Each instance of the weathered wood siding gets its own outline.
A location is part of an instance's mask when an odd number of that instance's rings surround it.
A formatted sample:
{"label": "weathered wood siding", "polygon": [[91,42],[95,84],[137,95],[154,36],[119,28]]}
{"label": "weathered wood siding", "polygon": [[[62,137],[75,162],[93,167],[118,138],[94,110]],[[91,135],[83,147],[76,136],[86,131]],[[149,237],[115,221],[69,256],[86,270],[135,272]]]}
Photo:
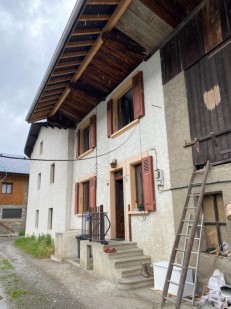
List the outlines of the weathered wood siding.
{"label": "weathered wood siding", "polygon": [[203,138],[207,136],[212,132],[216,135],[218,134],[217,138],[218,148],[213,142],[211,138],[208,138],[204,141],[200,142],[198,150],[193,145],[193,154],[194,164],[204,164],[208,158],[213,162],[222,162],[231,158],[231,152],[221,154],[222,151],[231,149],[231,63],[231,40],[229,40],[202,59],[192,67],[185,72],[189,114],[191,137],[193,141],[196,138]]}
{"label": "weathered wood siding", "polygon": [[225,40],[231,36],[231,0],[209,0],[207,3],[183,28],[161,48],[162,79],[164,84],[166,83],[183,70],[185,70],[191,66],[201,58]]}

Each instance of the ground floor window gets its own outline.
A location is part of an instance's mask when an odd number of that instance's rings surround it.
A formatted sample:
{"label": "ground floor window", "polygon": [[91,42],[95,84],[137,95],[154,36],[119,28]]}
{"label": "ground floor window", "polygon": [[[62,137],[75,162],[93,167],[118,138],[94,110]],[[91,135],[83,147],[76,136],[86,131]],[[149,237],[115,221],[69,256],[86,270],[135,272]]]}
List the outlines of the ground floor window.
{"label": "ground floor window", "polygon": [[223,242],[228,240],[227,237],[226,221],[225,214],[223,198],[221,193],[217,193],[213,194],[205,195],[203,201],[204,224],[204,228],[207,248],[216,248],[220,247]]}
{"label": "ground floor window", "polygon": [[35,228],[38,228],[39,220],[39,210],[36,210],[35,217]]}
{"label": "ground floor window", "polygon": [[2,219],[21,219],[22,217],[22,209],[2,209]]}
{"label": "ground floor window", "polygon": [[48,211],[48,229],[51,230],[52,230],[53,220],[53,208],[49,208]]}
{"label": "ground floor window", "polygon": [[74,213],[77,214],[81,214],[85,212],[87,212],[91,210],[93,211],[95,209],[96,205],[96,177],[94,176],[89,178],[83,180],[83,181],[75,183],[75,202]]}

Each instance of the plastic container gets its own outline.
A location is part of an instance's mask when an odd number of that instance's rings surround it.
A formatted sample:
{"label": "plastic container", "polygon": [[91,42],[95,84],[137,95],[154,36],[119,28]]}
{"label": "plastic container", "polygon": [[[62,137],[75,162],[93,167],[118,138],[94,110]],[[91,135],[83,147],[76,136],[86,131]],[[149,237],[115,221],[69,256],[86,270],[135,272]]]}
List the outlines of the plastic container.
{"label": "plastic container", "polygon": [[227,219],[227,220],[231,221],[231,203],[229,203],[225,205],[225,211]]}

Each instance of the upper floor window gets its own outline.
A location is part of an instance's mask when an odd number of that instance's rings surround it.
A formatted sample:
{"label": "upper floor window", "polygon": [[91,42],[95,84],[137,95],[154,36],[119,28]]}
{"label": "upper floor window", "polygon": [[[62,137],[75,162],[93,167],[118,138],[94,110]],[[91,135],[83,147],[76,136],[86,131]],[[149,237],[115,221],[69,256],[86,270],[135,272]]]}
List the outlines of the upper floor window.
{"label": "upper floor window", "polygon": [[2,183],[2,193],[5,194],[12,194],[13,190],[13,184],[11,183]]}
{"label": "upper floor window", "polygon": [[43,141],[41,141],[40,144],[39,154],[41,155],[43,152]]}
{"label": "upper floor window", "polygon": [[86,122],[81,125],[80,126],[78,131],[77,132],[77,146],[76,157],[78,157],[83,154],[90,150],[95,148],[96,146],[96,115],[91,116]]}
{"label": "upper floor window", "polygon": [[52,165],[51,163],[50,170],[50,183],[54,183],[55,177],[55,163],[53,163]]}
{"label": "upper floor window", "polygon": [[134,77],[126,81],[118,90],[113,96],[111,100],[108,101],[107,106],[107,132],[109,137],[114,133],[133,122],[135,120],[144,115],[144,105],[143,82],[143,76],[142,72],[138,72]]}

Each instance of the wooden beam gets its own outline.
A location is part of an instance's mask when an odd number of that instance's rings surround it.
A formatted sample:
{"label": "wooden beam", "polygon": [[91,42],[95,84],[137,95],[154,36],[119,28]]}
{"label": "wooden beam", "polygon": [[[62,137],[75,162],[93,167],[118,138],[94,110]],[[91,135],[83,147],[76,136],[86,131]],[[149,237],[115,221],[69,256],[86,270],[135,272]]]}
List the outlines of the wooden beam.
{"label": "wooden beam", "polygon": [[65,88],[67,85],[67,83],[63,83],[59,84],[50,86],[46,85],[48,86],[45,88],[45,91],[49,91],[57,89]]}
{"label": "wooden beam", "polygon": [[61,78],[56,78],[52,80],[49,80],[48,85],[52,84],[59,83],[66,81],[70,81],[71,78],[69,77],[63,77]]}
{"label": "wooden beam", "polygon": [[[58,100],[54,100],[52,101],[42,102],[39,106],[39,107],[43,107],[43,108],[47,106],[48,105],[53,105],[54,106],[57,101]],[[37,108],[36,109],[37,111]]]}
{"label": "wooden beam", "polygon": [[71,42],[67,43],[66,48],[73,48],[86,46],[90,46],[94,44],[95,40],[87,40],[83,41],[79,41]]}
{"label": "wooden beam", "polygon": [[82,61],[80,60],[75,60],[77,61],[73,61],[63,62],[56,65],[56,68],[64,68],[70,66],[76,66],[82,63]]}
{"label": "wooden beam", "polygon": [[58,76],[63,75],[72,74],[76,72],[76,69],[66,69],[68,70],[64,70],[54,71],[52,74],[52,78],[54,76]]}
{"label": "wooden beam", "polygon": [[82,15],[79,19],[79,21],[100,21],[109,20],[111,15],[109,14],[89,14],[85,15]]}
{"label": "wooden beam", "polygon": [[47,92],[49,91],[45,91],[42,96],[43,97],[52,96],[53,95],[62,93],[63,90],[59,89],[57,90]]}
{"label": "wooden beam", "polygon": [[80,51],[76,52],[73,52],[63,53],[60,58],[61,59],[69,58],[78,57],[84,56],[89,52],[87,51]]}
{"label": "wooden beam", "polygon": [[78,29],[72,32],[72,36],[77,36],[86,35],[97,34],[101,33],[102,29],[100,28],[96,28],[92,29]]}
{"label": "wooden beam", "polygon": [[43,99],[42,97],[39,101],[40,103],[54,100],[58,99],[60,96],[58,95],[54,95],[56,96],[46,97]]}
{"label": "wooden beam", "polygon": [[120,3],[120,1],[124,1],[122,0],[103,0],[105,1],[99,0],[88,0],[87,5],[116,5]]}
{"label": "wooden beam", "polygon": [[74,91],[79,90],[83,91],[87,96],[94,97],[100,100],[105,100],[106,96],[107,98],[107,93],[101,91],[89,84],[79,81],[75,84],[73,84],[69,85],[69,89],[70,88]]}
{"label": "wooden beam", "polygon": [[[95,55],[102,45],[104,43],[102,39],[102,35],[97,38],[97,39],[94,44],[91,48],[87,55],[78,69],[75,75],[72,77],[71,82],[74,83],[78,80]],[[110,32],[114,27],[132,1],[133,0],[125,0],[120,2],[116,9],[111,16],[110,20],[109,20],[104,28],[101,33],[106,32]],[[53,109],[49,116],[53,116],[61,105],[67,96],[70,92],[70,88],[66,88],[62,96],[59,100],[56,105]]]}

